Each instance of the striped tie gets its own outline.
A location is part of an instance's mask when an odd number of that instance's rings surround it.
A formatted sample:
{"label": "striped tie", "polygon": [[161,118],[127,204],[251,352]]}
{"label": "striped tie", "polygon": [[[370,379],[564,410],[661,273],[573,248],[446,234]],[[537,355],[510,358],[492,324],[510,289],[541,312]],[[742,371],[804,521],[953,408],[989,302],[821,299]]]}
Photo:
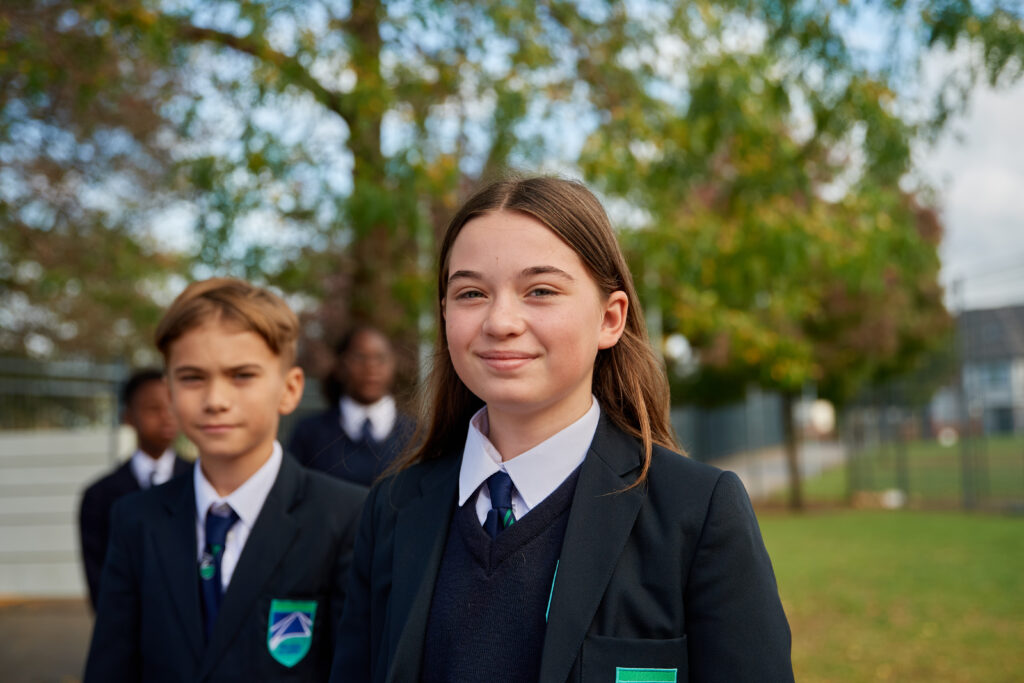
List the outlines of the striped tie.
{"label": "striped tie", "polygon": [[489,477],[487,483],[491,498],[492,508],[487,514],[484,524],[485,531],[494,539],[500,531],[510,526],[516,521],[512,510],[511,497],[513,485],[510,477],[505,471],[499,471]]}
{"label": "striped tie", "polygon": [[207,639],[211,636],[223,596],[221,562],[227,535],[230,529],[240,518],[227,504],[224,509],[216,510],[217,505],[211,505],[207,514],[205,524],[205,546],[200,565],[200,574],[205,623],[205,631]]}

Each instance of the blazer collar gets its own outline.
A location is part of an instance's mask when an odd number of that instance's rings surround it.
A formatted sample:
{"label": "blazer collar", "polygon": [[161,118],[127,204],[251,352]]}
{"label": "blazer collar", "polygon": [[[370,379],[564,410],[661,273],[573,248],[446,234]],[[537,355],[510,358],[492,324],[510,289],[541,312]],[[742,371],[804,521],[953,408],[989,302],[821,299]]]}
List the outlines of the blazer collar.
{"label": "blazer collar", "polygon": [[[306,481],[305,473],[290,456],[285,454],[278,475],[263,505],[243,550],[223,600],[217,620],[202,659],[198,679],[202,679],[210,673],[238,634],[245,618],[249,616],[266,583],[274,574],[300,532],[300,525],[293,515],[294,508],[301,502]],[[196,576],[195,561],[196,549],[193,530],[192,575]]]}
{"label": "blazer collar", "polygon": [[[458,477],[461,458],[461,454],[448,456],[424,465],[426,470],[419,481],[419,496],[399,510],[395,527],[392,590],[387,618],[389,628],[384,646],[388,649],[388,660],[393,662],[387,680],[395,682],[419,680],[423,646],[432,596],[456,502]],[[398,480],[392,480],[390,492],[382,491],[382,495],[397,493]]]}
{"label": "blazer collar", "polygon": [[542,654],[540,676],[541,683],[560,683],[567,679],[587,631],[595,615],[646,495],[645,485],[626,489],[635,480],[642,463],[641,444],[616,428],[604,414],[580,472],[561,552],[557,576],[552,591],[549,615]]}

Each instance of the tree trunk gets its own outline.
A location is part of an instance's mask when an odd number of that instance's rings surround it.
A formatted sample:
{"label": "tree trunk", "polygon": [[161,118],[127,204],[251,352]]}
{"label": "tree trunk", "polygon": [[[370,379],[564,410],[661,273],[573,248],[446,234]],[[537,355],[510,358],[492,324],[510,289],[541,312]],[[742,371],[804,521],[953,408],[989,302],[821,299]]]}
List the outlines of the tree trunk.
{"label": "tree trunk", "polygon": [[799,437],[797,432],[794,411],[795,396],[790,393],[782,393],[782,402],[784,443],[789,481],[789,506],[791,510],[798,511],[803,510],[804,505],[798,453],[799,443]]}

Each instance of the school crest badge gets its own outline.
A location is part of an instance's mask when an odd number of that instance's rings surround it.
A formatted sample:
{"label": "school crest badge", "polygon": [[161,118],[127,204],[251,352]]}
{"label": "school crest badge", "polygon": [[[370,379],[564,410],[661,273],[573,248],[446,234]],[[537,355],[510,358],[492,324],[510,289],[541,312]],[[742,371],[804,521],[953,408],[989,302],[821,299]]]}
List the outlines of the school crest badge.
{"label": "school crest badge", "polygon": [[273,599],[270,606],[267,641],[268,650],[273,658],[286,667],[294,667],[309,651],[312,643],[313,629],[317,605],[316,601],[294,601]]}

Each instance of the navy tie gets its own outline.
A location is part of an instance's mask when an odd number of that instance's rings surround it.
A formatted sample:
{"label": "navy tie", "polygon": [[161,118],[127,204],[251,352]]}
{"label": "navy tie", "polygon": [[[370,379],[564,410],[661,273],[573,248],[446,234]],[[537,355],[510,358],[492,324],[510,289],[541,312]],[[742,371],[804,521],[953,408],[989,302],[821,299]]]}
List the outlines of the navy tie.
{"label": "navy tie", "polygon": [[200,564],[200,573],[205,622],[205,633],[207,640],[211,636],[223,596],[221,562],[227,535],[232,526],[238,521],[239,517],[231,507],[226,505],[227,514],[218,514],[212,504],[207,513],[205,524],[205,545]]}
{"label": "navy tie", "polygon": [[510,476],[505,471],[499,471],[487,478],[487,483],[491,498],[492,509],[488,512],[484,522],[484,530],[494,539],[500,531],[510,526],[516,521],[512,509],[511,497],[513,485]]}
{"label": "navy tie", "polygon": [[366,418],[363,423],[361,432],[363,442],[367,444],[373,444],[375,441],[372,428],[372,424],[369,418]]}

